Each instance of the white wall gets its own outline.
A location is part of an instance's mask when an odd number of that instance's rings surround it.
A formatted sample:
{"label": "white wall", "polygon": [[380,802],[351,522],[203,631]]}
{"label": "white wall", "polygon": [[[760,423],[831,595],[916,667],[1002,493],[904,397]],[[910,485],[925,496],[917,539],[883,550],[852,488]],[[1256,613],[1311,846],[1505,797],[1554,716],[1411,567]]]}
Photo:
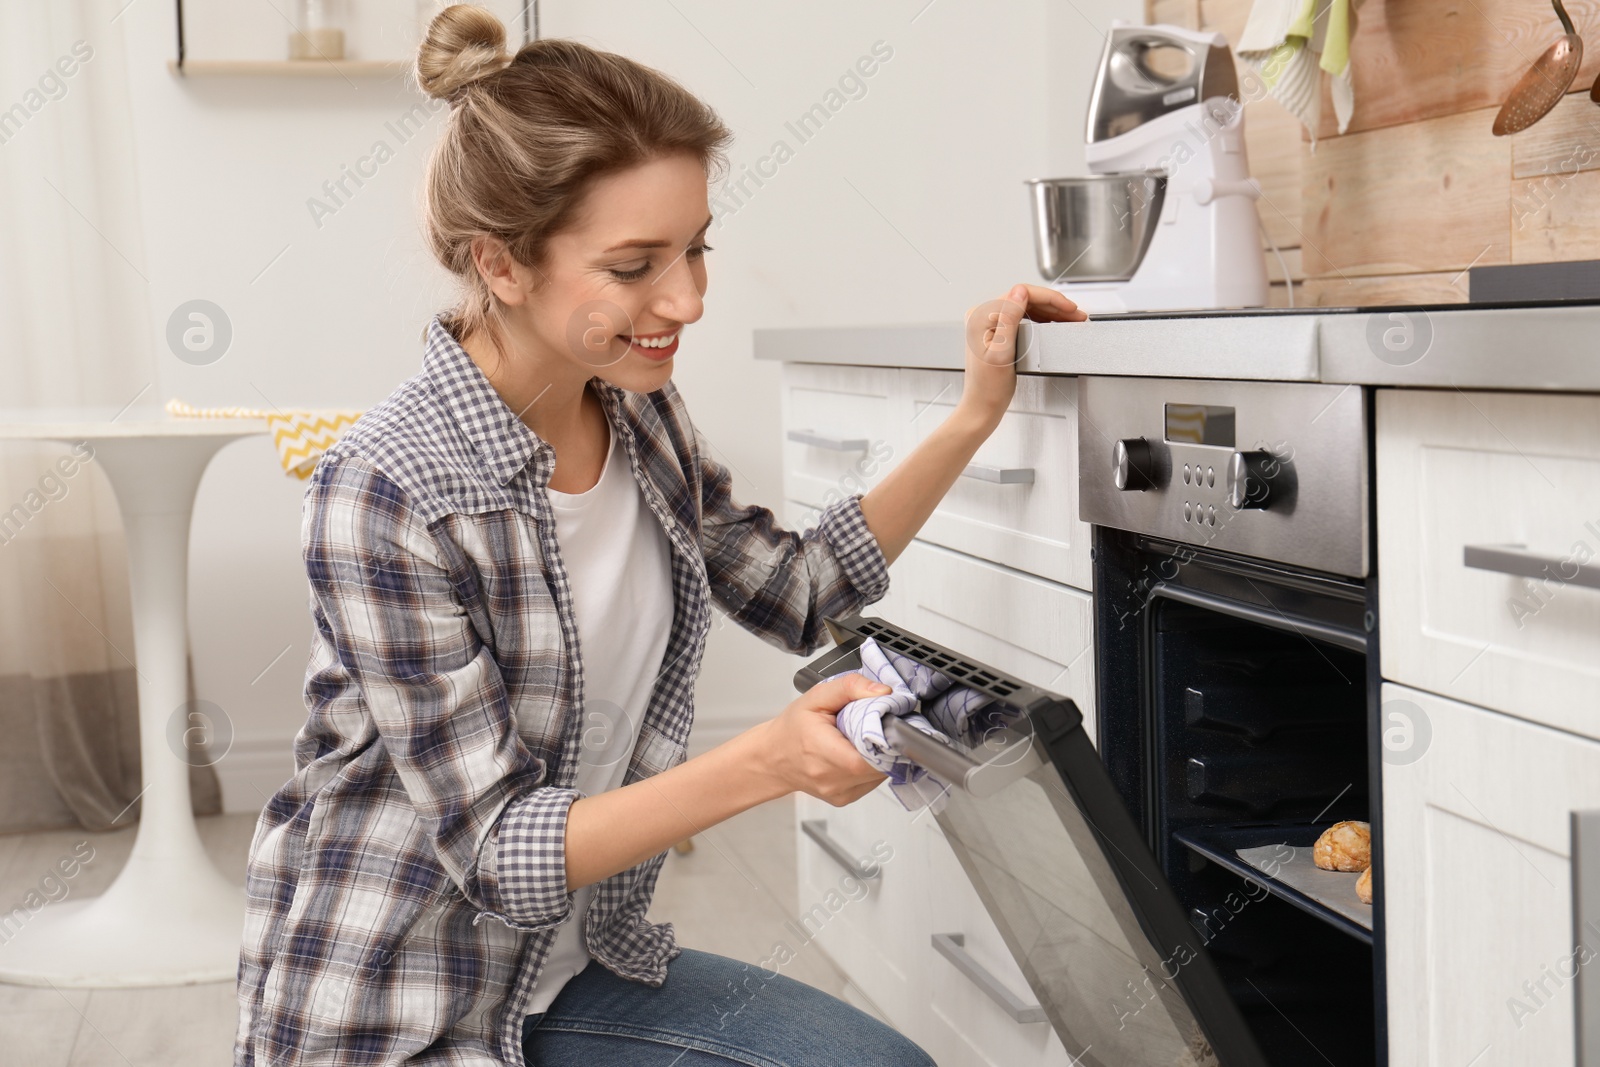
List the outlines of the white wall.
{"label": "white wall", "polygon": [[[675,376],[708,439],[732,462],[743,498],[780,506],[777,368],[751,359],[753,327],[959,320],[967,307],[1035,276],[1022,179],[1081,170],[1082,113],[1103,30],[1113,15],[1138,18],[1135,0],[1017,0],[980,6],[955,0],[777,5],[547,0],[542,30],[622,52],[666,71],[711,102],[735,131],[734,178],[783,138],[795,152],[763,186],[725,206],[713,235],[706,317],[686,334]],[[399,80],[173,78],[164,65],[173,50],[172,4],[144,3],[124,12],[153,321],[162,358],[160,393],[201,405],[369,407],[420,367],[419,330],[452,291],[420,243],[415,202],[426,151],[440,123],[402,145],[389,128],[421,98]],[[235,749],[220,765],[230,809],[254,809],[288,772],[288,742],[304,717],[300,691],[310,632],[298,545],[300,483],[279,473],[265,438],[230,446],[208,472],[197,507],[192,544],[192,638],[199,695],[225,708],[236,727]],[[715,633],[700,685],[698,746],[774,712],[793,695],[788,680],[798,662],[728,625]],[[283,29],[268,5],[238,5],[189,0],[191,56],[274,55]],[[174,307],[198,297],[221,305],[235,330],[231,350],[211,366],[189,366],[169,354],[159,336]],[[813,138],[802,144],[787,128],[880,40],[894,52]],[[366,4],[353,52],[401,54],[413,38],[409,3]],[[382,139],[395,156],[319,226],[305,203]]]}
{"label": "white wall", "polygon": [[[175,47],[172,3],[131,5],[125,14],[151,306],[160,364],[159,401],[175,396],[193,404],[278,408],[373,405],[420,368],[419,336],[430,310],[449,300],[448,281],[420,244],[415,193],[438,118],[426,112],[432,128],[404,143],[390,129],[422,99],[402,81],[320,78],[177,78],[166,69]],[[301,690],[311,629],[298,541],[302,483],[283,474],[266,437],[231,445],[218,456],[201,487],[192,533],[191,628],[197,695],[220,706],[234,724],[234,747],[218,766],[230,810],[254,810],[293,770],[288,745],[304,718]],[[187,2],[191,57],[281,57],[285,30],[272,5],[224,4]],[[222,358],[204,367],[178,361],[165,344],[165,324],[176,306],[197,297],[215,302],[232,321],[233,344]],[[383,139],[395,154],[332,215],[315,220],[306,203]],[[229,20],[206,19],[206,7],[225,6]],[[236,41],[213,32],[231,26]]]}

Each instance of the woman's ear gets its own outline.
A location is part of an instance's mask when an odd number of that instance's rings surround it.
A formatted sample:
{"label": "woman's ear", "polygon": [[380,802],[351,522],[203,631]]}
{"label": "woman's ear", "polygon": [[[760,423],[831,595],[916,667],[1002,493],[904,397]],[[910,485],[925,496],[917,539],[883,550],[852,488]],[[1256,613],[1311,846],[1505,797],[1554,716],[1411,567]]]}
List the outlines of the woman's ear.
{"label": "woman's ear", "polygon": [[501,239],[486,235],[480,235],[472,240],[472,254],[475,267],[493,295],[505,306],[521,306],[535,288],[536,272],[518,262]]}

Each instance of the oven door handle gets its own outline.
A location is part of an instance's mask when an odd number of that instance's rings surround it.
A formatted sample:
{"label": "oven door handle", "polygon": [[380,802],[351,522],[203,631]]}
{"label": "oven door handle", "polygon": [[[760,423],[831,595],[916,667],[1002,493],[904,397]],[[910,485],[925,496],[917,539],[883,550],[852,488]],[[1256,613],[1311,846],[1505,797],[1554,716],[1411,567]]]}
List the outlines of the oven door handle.
{"label": "oven door handle", "polygon": [[959,787],[978,798],[991,796],[1031,773],[1045,762],[1033,737],[1007,726],[988,734],[986,742],[1002,737],[1006,742],[981,762],[907,724],[899,716],[884,716],[883,723],[885,739],[896,751],[951,787]]}
{"label": "oven door handle", "polygon": [[1231,616],[1246,621],[1295,633],[1363,653],[1367,650],[1367,636],[1354,630],[1312,620],[1294,619],[1275,609],[1260,607],[1182,586],[1162,582],[1155,585],[1150,594],[1151,598],[1162,597]]}

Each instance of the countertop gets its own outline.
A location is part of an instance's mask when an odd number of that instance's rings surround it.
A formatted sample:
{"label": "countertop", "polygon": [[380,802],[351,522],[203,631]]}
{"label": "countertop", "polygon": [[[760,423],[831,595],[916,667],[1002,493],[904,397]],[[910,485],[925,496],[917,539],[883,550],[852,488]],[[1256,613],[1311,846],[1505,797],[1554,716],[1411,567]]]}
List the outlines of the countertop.
{"label": "countertop", "polygon": [[[1032,373],[1300,381],[1369,385],[1600,392],[1600,304],[1484,307],[1463,304],[1422,308],[1325,309],[1161,316],[1113,316],[1082,323],[1023,324],[1019,370]],[[755,330],[755,357],[780,361],[959,369],[963,366],[963,326],[954,324],[773,329]]]}

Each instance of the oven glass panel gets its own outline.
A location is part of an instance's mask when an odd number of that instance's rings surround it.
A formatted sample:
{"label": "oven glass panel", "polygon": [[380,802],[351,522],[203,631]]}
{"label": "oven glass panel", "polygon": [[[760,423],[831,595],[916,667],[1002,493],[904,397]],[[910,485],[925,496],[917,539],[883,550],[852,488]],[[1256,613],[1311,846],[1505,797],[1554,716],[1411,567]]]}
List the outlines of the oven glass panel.
{"label": "oven glass panel", "polygon": [[1184,1067],[1212,1064],[1200,1027],[1181,993],[1168,978],[1180,972],[1192,947],[1184,943],[1159,952],[1142,931],[1116,873],[1105,858],[1088,819],[1068,791],[1055,767],[1048,762],[994,795],[980,799],[955,789],[936,818],[1069,1053],[1082,1065],[1160,1064]]}
{"label": "oven glass panel", "polygon": [[1165,438],[1167,442],[1195,444],[1235,448],[1235,409],[1231,407],[1173,403],[1166,403],[1165,408]]}

